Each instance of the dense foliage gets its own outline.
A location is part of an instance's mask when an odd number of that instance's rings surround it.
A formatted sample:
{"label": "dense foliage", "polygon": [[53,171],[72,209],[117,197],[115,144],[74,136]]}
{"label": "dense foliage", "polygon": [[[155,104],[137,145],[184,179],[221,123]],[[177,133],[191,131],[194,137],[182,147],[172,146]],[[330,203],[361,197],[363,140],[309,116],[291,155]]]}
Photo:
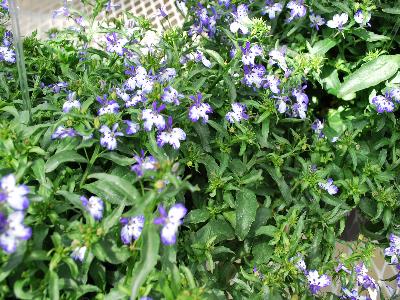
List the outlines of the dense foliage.
{"label": "dense foliage", "polygon": [[[113,2],[105,0],[81,0],[86,6],[85,12],[74,11],[68,2],[54,13],[53,18],[68,18],[74,25],[63,30],[51,30],[48,40],[38,39],[35,34],[24,39],[24,50],[32,111],[24,110],[9,22],[7,0],[2,0],[0,6],[2,43],[0,50],[0,245],[4,252],[0,254],[0,298],[37,299],[259,299],[379,299],[396,299],[396,291],[389,288],[384,296],[384,278],[371,278],[368,268],[375,247],[382,247],[392,264],[397,264],[400,256],[400,197],[399,182],[400,160],[398,110],[400,101],[399,6],[379,0],[341,1],[293,0],[289,1],[189,0],[175,3],[186,20],[182,28],[170,26],[167,13],[162,7],[158,15],[165,29],[160,33],[156,31],[149,20],[126,13],[118,18],[111,17]],[[352,254],[336,253],[336,245],[354,239]]]}

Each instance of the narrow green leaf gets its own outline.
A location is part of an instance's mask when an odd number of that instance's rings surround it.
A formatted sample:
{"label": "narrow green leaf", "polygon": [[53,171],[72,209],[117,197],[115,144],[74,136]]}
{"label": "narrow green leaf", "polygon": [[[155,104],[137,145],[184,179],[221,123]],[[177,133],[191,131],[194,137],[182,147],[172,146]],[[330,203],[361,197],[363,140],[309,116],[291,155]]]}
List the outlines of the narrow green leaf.
{"label": "narrow green leaf", "polygon": [[272,237],[274,237],[274,235],[277,231],[277,229],[276,227],[271,225],[266,225],[268,226],[262,226],[256,230],[255,235],[256,236],[262,235],[266,235]]}
{"label": "narrow green leaf", "polygon": [[114,151],[110,151],[108,152],[104,152],[98,156],[114,162],[115,163],[121,166],[129,166],[135,163],[135,159],[118,154]]}
{"label": "narrow green leaf", "polygon": [[255,220],[258,204],[256,197],[253,191],[247,189],[243,189],[242,191],[237,192],[236,197],[237,204],[236,211],[236,233],[240,240],[244,240],[244,239],[250,231],[251,225]]}
{"label": "narrow green leaf", "polygon": [[59,278],[56,272],[52,271],[49,271],[49,296],[51,300],[58,300],[60,295],[59,294]]}
{"label": "narrow green leaf", "polygon": [[330,38],[326,38],[315,43],[309,50],[310,54],[314,55],[318,55],[321,56],[326,54],[329,50],[335,46],[336,46],[337,42],[334,40]]}
{"label": "narrow green leaf", "polygon": [[353,73],[347,77],[340,87],[337,96],[340,98],[344,98],[346,95],[353,94],[358,91],[374,86],[385,80],[386,80],[395,75],[397,71],[400,66],[400,54],[396,55],[384,55],[377,58],[363,65],[357,70]]}
{"label": "narrow green leaf", "polygon": [[45,165],[45,172],[48,173],[53,171],[61,164],[67,162],[73,162],[86,163],[87,161],[86,159],[75,151],[71,150],[65,150],[67,151],[62,151],[55,154],[51,157],[48,160]]}
{"label": "narrow green leaf", "polygon": [[136,264],[133,270],[132,275],[133,280],[131,287],[131,293],[130,300],[136,300],[139,295],[139,289],[145,281],[148,275],[153,269],[157,263],[158,259],[158,253],[160,244],[160,240],[155,226],[152,224],[148,224],[144,229],[142,233],[143,244],[142,245],[140,261]]}
{"label": "narrow green leaf", "polygon": [[206,49],[205,52],[207,53],[216,61],[223,67],[225,67],[225,63],[223,59],[218,52],[215,51],[210,49]]}

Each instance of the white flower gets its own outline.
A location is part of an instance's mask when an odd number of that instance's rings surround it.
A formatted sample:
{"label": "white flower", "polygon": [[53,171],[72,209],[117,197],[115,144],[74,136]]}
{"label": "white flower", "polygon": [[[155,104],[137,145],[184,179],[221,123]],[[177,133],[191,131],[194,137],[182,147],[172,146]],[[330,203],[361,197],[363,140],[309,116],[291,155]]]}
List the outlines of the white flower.
{"label": "white flower", "polygon": [[14,175],[10,174],[11,175],[4,176],[0,181],[0,202],[7,201],[11,208],[15,210],[25,210],[29,205],[29,199],[26,197],[29,192],[29,188],[25,185],[17,185],[16,179]]}
{"label": "white flower", "polygon": [[235,33],[239,31],[240,30],[242,34],[247,34],[249,33],[249,29],[252,23],[248,16],[248,10],[247,5],[243,4],[240,4],[237,8],[237,12],[233,14],[235,21],[231,23],[230,28],[231,32]]}
{"label": "white flower", "polygon": [[327,22],[327,26],[331,28],[337,28],[340,30],[342,30],[345,23],[346,24],[348,20],[348,15],[347,13],[343,13],[341,14],[336,14],[334,15],[332,20],[330,20]]}
{"label": "white flower", "polygon": [[175,149],[179,149],[180,145],[180,141],[182,140],[182,141],[186,139],[186,135],[184,131],[182,129],[178,128],[172,128],[172,129],[164,131],[160,133],[159,134],[157,138],[157,143],[159,147],[163,147],[165,144],[169,144]]}
{"label": "white flower", "polygon": [[85,256],[85,255],[87,248],[86,246],[81,246],[83,247],[76,247],[71,254],[71,256],[74,260],[82,262]]}

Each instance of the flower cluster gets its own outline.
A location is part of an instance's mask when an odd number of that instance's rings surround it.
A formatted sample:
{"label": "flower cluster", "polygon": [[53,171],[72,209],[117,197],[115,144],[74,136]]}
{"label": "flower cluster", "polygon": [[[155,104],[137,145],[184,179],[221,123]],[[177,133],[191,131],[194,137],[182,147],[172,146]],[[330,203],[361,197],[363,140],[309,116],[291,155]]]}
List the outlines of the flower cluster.
{"label": "flower cluster", "polygon": [[25,212],[29,205],[29,200],[27,196],[29,189],[26,185],[18,185],[15,177],[12,173],[1,178],[0,183],[0,202],[4,210],[0,212],[0,247],[8,254],[15,252],[19,244],[24,240],[27,240],[31,237],[32,229],[24,225]]}
{"label": "flower cluster", "polygon": [[339,190],[337,186],[333,184],[333,180],[332,178],[328,178],[326,182],[327,183],[320,182],[319,181],[318,186],[322,189],[326,191],[331,195],[334,195],[338,193],[339,191]]}
{"label": "flower cluster", "polygon": [[300,271],[304,274],[308,282],[309,288],[312,294],[316,294],[323,288],[327,287],[331,285],[331,280],[329,276],[325,274],[319,275],[319,274],[317,270],[307,270],[306,264],[302,257],[299,256],[294,258],[293,257],[292,261],[295,261],[295,265],[298,269]]}
{"label": "flower cluster", "polygon": [[219,17],[214,7],[210,8],[211,12],[200,3],[199,2],[195,12],[195,19],[188,33],[190,35],[203,35],[207,36],[211,38],[215,35],[216,31],[216,22]]}
{"label": "flower cluster", "polygon": [[6,31],[4,34],[2,41],[0,45],[0,62],[4,61],[8,63],[15,63],[16,59],[16,55],[14,50],[12,48],[12,35],[10,31]]}
{"label": "flower cluster", "polygon": [[391,112],[395,111],[395,103],[400,103],[400,88],[393,88],[385,93],[385,95],[378,95],[372,98],[370,102],[376,109],[378,113]]}
{"label": "flower cluster", "polygon": [[[389,237],[389,247],[387,247],[384,251],[385,256],[386,256],[390,259],[390,263],[397,266],[397,270],[400,270],[400,262],[399,260],[400,256],[400,237],[392,233]],[[399,272],[396,278],[397,282],[397,285],[400,289],[400,271]]]}

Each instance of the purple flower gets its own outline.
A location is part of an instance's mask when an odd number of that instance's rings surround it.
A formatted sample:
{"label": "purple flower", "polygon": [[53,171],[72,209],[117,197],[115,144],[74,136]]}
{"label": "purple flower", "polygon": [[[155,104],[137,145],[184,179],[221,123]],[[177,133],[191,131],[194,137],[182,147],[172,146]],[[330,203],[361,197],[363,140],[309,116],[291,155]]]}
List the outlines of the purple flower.
{"label": "purple flower", "polygon": [[310,270],[312,271],[308,271],[307,275],[306,275],[309,285],[310,290],[312,294],[317,294],[320,289],[328,286],[331,284],[331,280],[328,276],[324,274],[320,276],[319,277],[318,271],[314,270]]}
{"label": "purple flower", "polygon": [[343,295],[342,295],[340,299],[357,300],[370,300],[372,299],[366,296],[360,295],[359,296],[359,292],[356,289],[350,290],[346,288],[342,288]]}
{"label": "purple flower", "polygon": [[303,0],[292,0],[288,2],[286,6],[289,10],[290,8],[290,15],[288,19],[287,18],[287,22],[290,22],[297,18],[301,18],[305,16],[307,11],[307,9],[304,5]]}
{"label": "purple flower", "polygon": [[15,63],[16,59],[15,53],[14,50],[13,50],[9,48],[4,46],[0,46],[0,62],[3,61],[10,63]]}
{"label": "purple flower", "polygon": [[24,220],[24,213],[21,211],[15,211],[8,216],[6,220],[5,216],[0,212],[0,226],[1,230],[0,239],[0,246],[5,252],[9,254],[15,252],[20,242],[24,240],[28,240],[31,236],[32,232],[31,228],[27,227],[23,224]]}
{"label": "purple flower", "polygon": [[308,97],[304,92],[307,86],[305,84],[304,86],[299,88],[292,91],[292,95],[296,98],[296,102],[293,106],[292,108],[294,117],[300,117],[301,119],[305,119],[306,117],[306,113],[308,109],[309,98]]}
{"label": "purple flower", "polygon": [[257,56],[262,56],[263,54],[263,52],[262,47],[258,45],[254,45],[250,46],[250,42],[246,42],[246,43],[245,47],[241,47],[242,53],[243,53],[242,57],[242,61],[244,65],[253,65],[255,64],[254,61]]}
{"label": "purple flower", "polygon": [[74,92],[70,92],[67,96],[67,100],[63,105],[63,112],[66,113],[67,113],[73,109],[80,109],[81,105],[79,101],[80,100],[76,100],[76,93]]}
{"label": "purple flower", "polygon": [[92,196],[88,199],[86,197],[82,196],[80,198],[82,204],[93,218],[97,221],[101,220],[103,215],[104,205],[103,201],[98,197]]}
{"label": "purple flower", "polygon": [[117,139],[115,139],[119,136],[123,136],[123,133],[117,131],[118,125],[118,123],[117,123],[113,125],[112,129],[105,125],[102,126],[99,131],[102,133],[102,137],[100,138],[100,142],[101,146],[106,148],[109,150],[115,150],[117,146]]}
{"label": "purple flower", "polygon": [[354,268],[357,275],[357,283],[365,289],[370,289],[368,288],[375,289],[377,288],[377,285],[374,279],[367,274],[368,270],[362,262]]}
{"label": "purple flower", "polygon": [[152,91],[154,83],[153,79],[148,74],[145,68],[141,66],[134,68],[132,66],[131,70],[127,71],[126,74],[128,74],[133,75],[124,83],[124,88],[129,91],[134,91],[137,87],[141,89],[142,93],[148,93]]}
{"label": "purple flower", "polygon": [[371,16],[370,12],[363,12],[363,10],[359,9],[359,11],[358,9],[354,15],[354,18],[355,22],[361,25],[361,26],[365,26],[366,25],[370,26],[369,22],[371,18]]}
{"label": "purple flower", "polygon": [[159,147],[163,147],[165,144],[169,144],[175,149],[179,149],[180,147],[180,141],[182,141],[186,139],[186,135],[184,131],[182,129],[178,128],[172,128],[172,117],[169,117],[167,125],[165,131],[160,132],[157,137],[157,143]]}
{"label": "purple flower", "polygon": [[246,4],[240,4],[237,8],[233,13],[234,20],[235,21],[230,24],[230,31],[234,33],[239,32],[239,31],[243,34],[248,34],[251,21],[248,16],[248,8]]}
{"label": "purple flower", "polygon": [[318,119],[316,119],[311,126],[311,129],[317,134],[318,138],[323,138],[324,136],[323,132],[322,131],[324,127],[324,123],[322,122]]}
{"label": "purple flower", "polygon": [[316,15],[312,13],[311,13],[309,17],[310,21],[311,21],[311,25],[310,26],[318,31],[320,26],[324,25],[326,23],[325,19],[320,16],[321,15]]}
{"label": "purple flower", "polygon": [[399,263],[400,251],[400,237],[395,235],[392,233],[391,235],[390,233],[389,240],[390,242],[389,247],[385,248],[384,252],[385,256],[386,256],[390,257],[391,261],[391,264],[397,264]]}
{"label": "purple flower", "polygon": [[61,90],[65,90],[68,86],[68,83],[66,82],[60,82],[53,85],[48,86],[51,87],[54,93],[59,94]]}
{"label": "purple flower", "polygon": [[65,4],[64,6],[63,6],[58,9],[54,11],[53,12],[53,16],[52,14],[53,19],[60,16],[68,17],[70,15],[70,11],[69,10],[66,6]]}
{"label": "purple flower", "polygon": [[140,129],[140,125],[137,123],[127,120],[124,121],[124,122],[127,126],[126,130],[126,134],[131,135],[133,135],[137,133]]}
{"label": "purple flower", "polygon": [[200,35],[206,35],[211,38],[215,35],[216,29],[216,21],[219,17],[219,16],[216,11],[212,6],[211,11],[211,16],[208,15],[208,12],[206,8],[200,3],[198,3],[198,6],[195,12],[195,19],[189,31],[189,35],[191,36],[195,34]]}
{"label": "purple flower", "polygon": [[151,155],[146,157],[143,150],[141,150],[141,155],[136,155],[133,157],[136,161],[136,162],[133,166],[132,164],[131,170],[135,172],[136,173],[138,177],[142,177],[144,175],[144,171],[149,170],[156,170],[158,167],[158,161],[152,156]]}
{"label": "purple flower", "polygon": [[158,209],[161,216],[154,220],[154,223],[157,224],[163,225],[161,232],[161,239],[164,245],[171,245],[176,243],[176,236],[178,231],[178,227],[183,223],[182,220],[186,214],[187,210],[183,204],[179,203],[172,206],[167,215],[166,211],[161,204]]}
{"label": "purple flower", "polygon": [[196,50],[196,52],[193,52],[186,55],[181,61],[182,62],[190,61],[201,62],[205,67],[210,68],[211,66],[211,62],[205,57],[203,52],[199,50]]}
{"label": "purple flower", "polygon": [[262,65],[246,66],[245,64],[244,69],[244,74],[243,83],[251,87],[251,86],[255,86],[256,88],[267,87],[268,85],[265,75],[266,74],[266,70],[264,66]]}
{"label": "purple flower", "polygon": [[330,195],[334,195],[338,193],[339,190],[338,187],[333,184],[333,180],[332,178],[328,178],[326,183],[319,182],[318,185],[320,188],[326,190]]}
{"label": "purple flower", "polygon": [[387,96],[389,95],[381,96],[383,95],[379,95],[374,97],[371,99],[371,104],[374,105],[378,113],[391,112],[393,112],[395,108],[395,106],[393,102]]}
{"label": "purple flower", "polygon": [[287,48],[283,47],[279,49],[274,49],[269,52],[269,58],[270,56],[269,63],[271,65],[278,65],[285,73],[285,77],[289,77],[290,73],[290,71],[287,65],[285,58],[286,53],[286,49]]}
{"label": "purple flower", "polygon": [[262,11],[262,13],[263,15],[268,14],[269,18],[271,20],[275,18],[277,13],[279,13],[282,11],[283,7],[282,3],[279,3],[281,2],[276,3],[272,0],[266,0],[266,5]]}
{"label": "purple flower", "polygon": [[288,110],[287,103],[290,101],[288,97],[286,96],[280,96],[276,97],[275,95],[276,100],[275,101],[275,106],[280,113],[284,113]]}
{"label": "purple flower", "polygon": [[163,104],[158,107],[156,102],[153,102],[153,104],[152,109],[147,109],[143,110],[142,114],[142,118],[144,121],[144,129],[147,131],[151,131],[154,125],[158,130],[163,130],[165,127],[165,120],[163,116],[159,113],[165,108],[165,105]]}
{"label": "purple flower", "polygon": [[121,239],[124,244],[130,244],[133,240],[137,240],[140,236],[144,226],[145,220],[144,216],[135,216],[137,217],[121,218],[119,222],[123,225],[121,231]]}
{"label": "purple flower", "polygon": [[280,93],[279,84],[280,84],[280,80],[279,78],[274,76],[275,75],[267,75],[266,79],[267,83],[267,84],[269,88],[273,93],[278,94]]}
{"label": "purple flower", "polygon": [[3,37],[3,46],[8,47],[12,46],[13,37],[11,32],[7,30],[6,30]]}
{"label": "purple flower", "polygon": [[223,5],[227,8],[229,8],[230,4],[230,0],[218,0],[218,4],[222,6]]}
{"label": "purple flower", "polygon": [[246,120],[248,119],[248,115],[246,113],[246,106],[245,104],[237,103],[231,103],[232,111],[228,112],[225,117],[230,123],[240,122],[242,119]]}
{"label": "purple flower", "polygon": [[27,196],[29,192],[29,188],[25,185],[17,185],[16,177],[12,174],[10,174],[5,176],[0,179],[0,202],[7,202],[10,207],[15,210],[24,210],[28,208],[29,204],[29,200]]}
{"label": "purple flower", "polygon": [[106,46],[106,51],[110,53],[115,53],[119,55],[120,56],[122,56],[124,52],[124,47],[128,42],[129,41],[125,38],[119,38],[118,34],[115,32],[111,33],[107,33],[105,36]]}
{"label": "purple flower", "polygon": [[167,9],[165,5],[162,5],[162,6],[158,8],[157,17],[161,18],[162,19],[167,17],[168,16]]}
{"label": "purple flower", "polygon": [[348,19],[348,15],[347,13],[344,13],[340,14],[336,14],[334,15],[332,20],[330,20],[327,22],[327,26],[331,28],[336,28],[341,31],[342,30],[344,25],[347,23]]}
{"label": "purple flower", "polygon": [[7,11],[8,11],[8,5],[7,1],[9,0],[2,0],[0,3],[0,7]]}
{"label": "purple flower", "polygon": [[173,68],[166,68],[162,70],[161,71],[158,76],[158,80],[160,83],[164,83],[172,81],[176,76],[176,70]]}
{"label": "purple flower", "polygon": [[52,135],[51,138],[54,139],[64,139],[68,137],[72,137],[76,136],[76,131],[72,128],[66,128],[63,126],[58,126],[55,131]]}
{"label": "purple flower", "polygon": [[81,247],[75,247],[75,248],[71,254],[71,257],[76,261],[80,261],[81,263],[84,259],[87,249],[86,245]]}
{"label": "purple flower", "polygon": [[98,114],[99,116],[107,114],[117,114],[119,111],[119,105],[116,101],[107,99],[107,95],[106,94],[102,96],[104,97],[97,96],[97,101],[103,106],[98,110]]}
{"label": "purple flower", "polygon": [[207,115],[213,112],[213,111],[210,105],[207,103],[202,102],[202,95],[200,92],[196,96],[192,96],[188,97],[193,100],[194,104],[189,108],[189,119],[193,122],[197,122],[201,117],[203,120],[203,124],[207,123],[209,116]]}
{"label": "purple flower", "polygon": [[389,97],[393,100],[399,103],[400,101],[400,88],[395,88],[391,89],[388,93]]}
{"label": "purple flower", "polygon": [[185,96],[181,94],[176,91],[173,87],[169,86],[165,88],[164,87],[163,93],[161,96],[161,100],[166,103],[172,103],[176,105],[179,105],[180,103],[179,99],[185,98],[183,97]]}

